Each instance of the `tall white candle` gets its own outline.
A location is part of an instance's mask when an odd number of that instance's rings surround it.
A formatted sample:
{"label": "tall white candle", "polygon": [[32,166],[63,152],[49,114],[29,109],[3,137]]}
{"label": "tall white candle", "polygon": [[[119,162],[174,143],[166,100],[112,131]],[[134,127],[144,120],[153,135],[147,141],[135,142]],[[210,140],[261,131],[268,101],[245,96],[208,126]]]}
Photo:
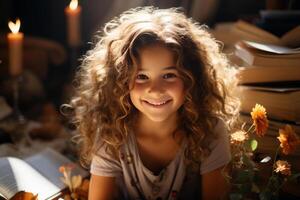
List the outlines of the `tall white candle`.
{"label": "tall white candle", "polygon": [[73,47],[79,46],[81,42],[80,22],[81,8],[78,4],[78,1],[76,0],[71,0],[71,1],[68,7],[65,8],[65,12],[67,19],[67,28],[68,40],[68,44]]}
{"label": "tall white candle", "polygon": [[23,40],[24,36],[23,33],[19,32],[19,31],[21,24],[20,20],[19,19],[15,22],[17,23],[14,23],[10,21],[8,24],[9,27],[11,31],[11,33],[8,33],[7,38],[8,38],[9,54],[9,71],[12,76],[17,76],[21,74],[22,72],[23,51]]}

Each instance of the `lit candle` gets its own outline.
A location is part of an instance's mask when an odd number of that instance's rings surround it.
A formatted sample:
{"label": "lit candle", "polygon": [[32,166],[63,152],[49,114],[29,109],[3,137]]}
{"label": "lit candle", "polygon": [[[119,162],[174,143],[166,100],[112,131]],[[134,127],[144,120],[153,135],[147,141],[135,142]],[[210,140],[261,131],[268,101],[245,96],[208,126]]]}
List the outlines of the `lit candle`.
{"label": "lit candle", "polygon": [[22,72],[22,62],[23,58],[22,54],[23,42],[23,33],[19,32],[19,31],[21,24],[20,20],[18,18],[16,22],[17,23],[14,23],[10,21],[8,24],[9,27],[11,31],[11,33],[8,33],[7,38],[8,38],[9,54],[9,62],[10,64],[9,71],[12,76],[17,76],[21,74]]}
{"label": "lit candle", "polygon": [[80,20],[81,8],[78,4],[78,1],[76,0],[71,0],[71,1],[68,7],[65,8],[65,11],[67,19],[67,25],[68,41],[69,45],[73,47],[75,46],[79,46],[81,42],[80,37],[81,39],[80,28]]}

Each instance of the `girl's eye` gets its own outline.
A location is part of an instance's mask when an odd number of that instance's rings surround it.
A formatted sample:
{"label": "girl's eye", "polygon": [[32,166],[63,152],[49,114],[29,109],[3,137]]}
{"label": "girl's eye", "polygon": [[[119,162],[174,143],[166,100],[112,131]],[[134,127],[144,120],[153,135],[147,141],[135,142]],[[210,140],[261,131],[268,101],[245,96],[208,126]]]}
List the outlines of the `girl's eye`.
{"label": "girl's eye", "polygon": [[176,74],[172,73],[166,73],[168,74],[164,74],[163,77],[165,79],[175,78],[178,76]]}
{"label": "girl's eye", "polygon": [[142,74],[138,74],[136,77],[137,80],[147,80],[148,78],[146,75]]}

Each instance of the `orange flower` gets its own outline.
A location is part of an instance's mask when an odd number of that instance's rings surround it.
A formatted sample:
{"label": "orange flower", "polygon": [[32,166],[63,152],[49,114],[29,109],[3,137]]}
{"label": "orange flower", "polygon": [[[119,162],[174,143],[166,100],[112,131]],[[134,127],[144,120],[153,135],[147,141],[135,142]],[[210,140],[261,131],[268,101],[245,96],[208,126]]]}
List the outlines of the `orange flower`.
{"label": "orange flower", "polygon": [[256,134],[259,136],[264,136],[267,130],[269,125],[268,126],[268,121],[266,113],[266,109],[261,105],[260,104],[256,104],[254,108],[252,110],[251,115],[255,128]]}
{"label": "orange flower", "polygon": [[242,130],[238,131],[237,131],[232,134],[231,135],[231,143],[242,143],[249,138],[248,137],[248,136],[246,132]]}
{"label": "orange flower", "polygon": [[64,166],[60,166],[59,169],[60,172],[63,173],[65,172],[65,167]]}
{"label": "orange flower", "polygon": [[280,147],[282,148],[282,152],[287,155],[293,152],[300,143],[300,139],[299,138],[292,127],[293,126],[287,125],[282,129],[279,129],[279,137],[277,137],[280,142]]}
{"label": "orange flower", "polygon": [[287,161],[279,160],[277,162],[276,160],[275,167],[276,167],[274,171],[277,173],[281,173],[283,175],[290,176],[291,174],[291,166]]}

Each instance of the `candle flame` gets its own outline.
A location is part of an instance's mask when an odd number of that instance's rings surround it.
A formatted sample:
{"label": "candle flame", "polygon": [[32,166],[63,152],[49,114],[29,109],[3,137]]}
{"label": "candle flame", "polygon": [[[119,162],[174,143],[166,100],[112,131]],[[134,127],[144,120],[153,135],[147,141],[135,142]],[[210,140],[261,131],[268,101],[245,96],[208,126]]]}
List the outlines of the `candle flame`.
{"label": "candle flame", "polygon": [[78,5],[78,0],[71,0],[70,4],[69,5],[70,9],[73,10],[77,9]]}
{"label": "candle flame", "polygon": [[16,23],[14,23],[11,21],[8,22],[9,29],[10,29],[12,33],[18,33],[21,25],[21,23],[19,19],[18,20],[17,18]]}

